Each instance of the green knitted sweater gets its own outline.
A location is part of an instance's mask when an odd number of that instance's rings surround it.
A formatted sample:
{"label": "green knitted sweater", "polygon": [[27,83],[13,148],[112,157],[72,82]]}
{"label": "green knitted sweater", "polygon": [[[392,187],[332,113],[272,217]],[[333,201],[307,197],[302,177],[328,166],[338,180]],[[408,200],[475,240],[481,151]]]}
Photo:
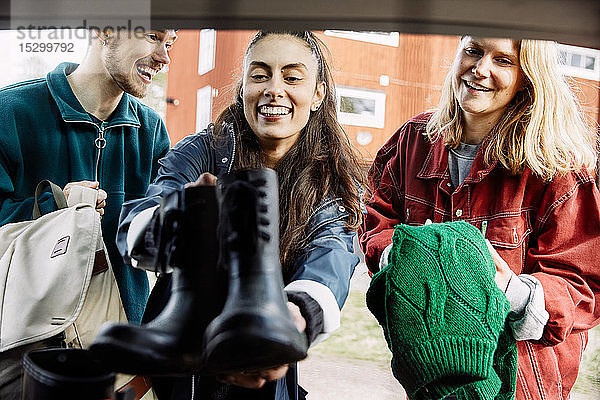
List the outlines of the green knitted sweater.
{"label": "green knitted sweater", "polygon": [[381,325],[392,355],[392,371],[397,380],[403,385],[410,399],[440,399],[454,392],[460,400],[500,399],[514,399],[517,359],[516,344],[505,321],[510,306],[504,294],[497,288],[494,279],[496,269],[483,237],[475,227],[463,221],[415,227],[402,224],[396,227],[388,266],[375,275],[367,292],[367,306]]}

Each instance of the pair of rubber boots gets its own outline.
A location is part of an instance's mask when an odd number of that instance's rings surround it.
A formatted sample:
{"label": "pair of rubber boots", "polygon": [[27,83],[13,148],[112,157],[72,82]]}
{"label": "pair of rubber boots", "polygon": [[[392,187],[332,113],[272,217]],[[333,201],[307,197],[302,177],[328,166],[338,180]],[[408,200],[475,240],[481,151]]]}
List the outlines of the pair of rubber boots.
{"label": "pair of rubber boots", "polygon": [[166,306],[160,314],[150,322],[141,326],[114,324],[106,326],[101,330],[90,349],[115,371],[133,374],[148,375],[214,374],[275,366],[297,361],[306,357],[307,345],[305,335],[298,331],[287,308],[279,256],[279,209],[277,176],[274,170],[263,168],[242,170],[222,176],[217,185],[185,188],[166,197],[161,204],[161,229],[157,261],[163,271],[168,266],[173,267],[171,294]]}

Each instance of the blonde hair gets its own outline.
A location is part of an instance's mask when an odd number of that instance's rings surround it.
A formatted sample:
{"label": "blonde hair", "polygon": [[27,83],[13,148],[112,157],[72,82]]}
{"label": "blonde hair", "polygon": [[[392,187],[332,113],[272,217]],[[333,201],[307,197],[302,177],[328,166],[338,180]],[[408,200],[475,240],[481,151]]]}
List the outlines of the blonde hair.
{"label": "blonde hair", "polygon": [[[595,134],[591,125],[586,123],[582,108],[568,82],[559,70],[557,45],[554,41],[522,40],[519,47],[519,55],[520,67],[525,81],[524,90],[519,91],[508,105],[504,113],[486,139],[489,143],[485,151],[485,161],[488,165],[495,161],[514,174],[521,173],[525,167],[529,167],[534,174],[547,181],[560,174],[586,167],[591,170],[595,168],[596,158],[594,140]],[[463,132],[462,112],[455,94],[455,72],[457,67],[456,62],[446,76],[438,109],[433,114],[426,127],[426,135],[433,141],[441,138],[451,148],[457,147],[461,140]],[[462,51],[463,38],[457,52]]]}

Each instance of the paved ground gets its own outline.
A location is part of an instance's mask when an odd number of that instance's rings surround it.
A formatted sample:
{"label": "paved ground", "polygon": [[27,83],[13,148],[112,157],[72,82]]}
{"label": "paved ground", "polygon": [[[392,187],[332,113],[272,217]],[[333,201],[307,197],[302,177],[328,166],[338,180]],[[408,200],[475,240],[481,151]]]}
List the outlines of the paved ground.
{"label": "paved ground", "polygon": [[367,361],[343,359],[318,355],[311,355],[299,364],[299,377],[300,385],[308,391],[308,400],[405,400],[404,391],[400,385],[393,377],[387,368],[382,368],[380,364]]}
{"label": "paved ground", "polygon": [[[309,354],[308,358],[299,364],[299,382],[309,393],[307,400],[405,400],[405,393],[402,387],[392,375],[390,369],[379,362],[374,362],[352,359],[348,359],[322,354]],[[357,267],[351,282],[351,289],[363,292],[367,290],[370,279],[365,265],[361,263]]]}
{"label": "paved ground", "polygon": [[596,393],[594,394],[590,393],[586,394],[578,393],[572,393],[571,396],[571,400],[599,400],[600,398],[600,393]]}
{"label": "paved ground", "polygon": [[[299,382],[309,393],[307,400],[405,400],[406,396],[402,387],[393,377],[387,368],[383,368],[376,363],[360,360],[335,358],[321,355],[311,355],[299,364]],[[600,400],[600,393],[571,393],[571,400]]]}

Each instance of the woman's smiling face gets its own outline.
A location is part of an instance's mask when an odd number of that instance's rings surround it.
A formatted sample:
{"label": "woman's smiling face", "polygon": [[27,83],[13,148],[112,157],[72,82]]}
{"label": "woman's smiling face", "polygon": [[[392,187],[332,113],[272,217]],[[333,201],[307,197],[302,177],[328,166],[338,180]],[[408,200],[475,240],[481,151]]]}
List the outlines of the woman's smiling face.
{"label": "woman's smiling face", "polygon": [[465,37],[462,41],[454,63],[455,73],[455,95],[466,118],[475,118],[482,116],[499,119],[512,99],[522,87],[523,75],[520,68],[519,59],[519,44],[511,39],[497,39]]}
{"label": "woman's smiling face", "polygon": [[258,41],[249,51],[245,57],[242,90],[245,117],[263,149],[267,151],[277,148],[276,153],[283,155],[296,141],[309,119],[310,113],[318,108],[325,95],[325,84],[317,81],[318,66],[317,61],[307,45],[301,40],[292,36],[283,34],[272,34]]}

